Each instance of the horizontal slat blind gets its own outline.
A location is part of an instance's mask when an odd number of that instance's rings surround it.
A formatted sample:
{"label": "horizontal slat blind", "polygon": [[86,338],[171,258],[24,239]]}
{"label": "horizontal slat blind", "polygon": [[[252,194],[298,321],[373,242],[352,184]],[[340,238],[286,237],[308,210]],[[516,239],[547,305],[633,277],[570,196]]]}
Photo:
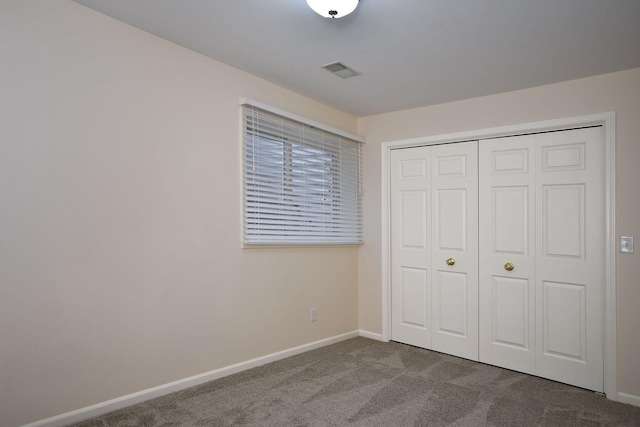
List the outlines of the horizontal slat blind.
{"label": "horizontal slat blind", "polygon": [[287,118],[251,105],[243,105],[243,139],[244,244],[249,245],[303,245],[326,244],[362,244],[361,170],[360,151],[360,142]]}

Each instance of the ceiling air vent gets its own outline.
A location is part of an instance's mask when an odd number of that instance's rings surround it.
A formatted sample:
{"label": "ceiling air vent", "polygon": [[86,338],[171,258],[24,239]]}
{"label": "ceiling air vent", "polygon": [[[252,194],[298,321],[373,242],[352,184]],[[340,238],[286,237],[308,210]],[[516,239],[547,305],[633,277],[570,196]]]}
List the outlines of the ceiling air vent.
{"label": "ceiling air vent", "polygon": [[360,73],[353,69],[338,61],[333,63],[327,64],[321,67],[322,68],[344,79],[360,75]]}

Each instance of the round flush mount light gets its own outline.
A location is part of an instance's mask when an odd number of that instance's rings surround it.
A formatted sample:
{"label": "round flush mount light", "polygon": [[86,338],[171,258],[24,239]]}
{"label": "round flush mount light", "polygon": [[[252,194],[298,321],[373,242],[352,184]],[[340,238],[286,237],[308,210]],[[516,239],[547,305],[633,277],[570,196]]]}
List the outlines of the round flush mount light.
{"label": "round flush mount light", "polygon": [[356,8],[358,6],[359,0],[306,0],[310,8],[320,15],[327,18],[341,18],[353,12]]}

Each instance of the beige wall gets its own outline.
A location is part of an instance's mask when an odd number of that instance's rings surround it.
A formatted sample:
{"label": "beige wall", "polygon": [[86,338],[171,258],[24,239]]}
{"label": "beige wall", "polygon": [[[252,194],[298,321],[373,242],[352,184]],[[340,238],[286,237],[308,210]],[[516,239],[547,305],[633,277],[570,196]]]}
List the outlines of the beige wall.
{"label": "beige wall", "polygon": [[[0,425],[7,427],[42,419],[159,385],[357,329],[357,247],[241,250],[241,203],[239,97],[249,97],[350,132],[356,132],[357,119],[104,16],[68,0],[3,0],[0,4],[0,310]],[[309,323],[309,309],[317,306],[319,321]]]}
{"label": "beige wall", "polygon": [[[381,142],[443,134],[612,111],[616,111],[617,129],[616,153],[617,171],[616,206],[618,235],[633,235],[640,239],[640,193],[638,188],[640,178],[640,68],[628,71],[598,76],[530,89],[446,104],[367,117],[359,120],[359,133],[367,139],[363,156],[364,181],[365,243],[359,254],[360,286],[360,304],[359,315],[360,329],[381,334],[381,209],[380,180]],[[634,255],[617,255],[617,291],[618,387],[620,392],[640,397],[640,370],[637,365],[640,352],[640,309],[640,263],[638,259],[640,249]]]}

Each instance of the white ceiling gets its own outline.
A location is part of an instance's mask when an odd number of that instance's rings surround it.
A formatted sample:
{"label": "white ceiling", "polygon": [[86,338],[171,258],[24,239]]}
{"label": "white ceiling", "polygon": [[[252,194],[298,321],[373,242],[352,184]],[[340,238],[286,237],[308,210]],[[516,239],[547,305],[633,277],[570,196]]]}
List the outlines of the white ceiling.
{"label": "white ceiling", "polygon": [[[339,19],[322,18],[309,9],[305,0],[75,0],[80,3],[120,20],[358,117],[504,92],[632,68],[640,67],[640,0],[361,0],[358,9],[349,16]],[[340,61],[360,72],[360,76],[343,80],[319,67],[334,61]]]}

